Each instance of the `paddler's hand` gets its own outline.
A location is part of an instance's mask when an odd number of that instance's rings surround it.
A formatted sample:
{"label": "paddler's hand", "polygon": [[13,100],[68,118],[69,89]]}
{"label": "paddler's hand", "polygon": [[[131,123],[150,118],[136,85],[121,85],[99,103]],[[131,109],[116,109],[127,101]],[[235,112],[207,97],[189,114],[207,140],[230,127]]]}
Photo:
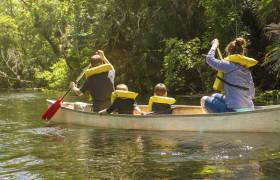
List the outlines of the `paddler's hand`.
{"label": "paddler's hand", "polygon": [[69,87],[72,91],[76,86],[77,85],[73,82],[70,82]]}
{"label": "paddler's hand", "polygon": [[99,50],[95,53],[98,55],[103,59],[105,58],[104,51],[100,50]]}
{"label": "paddler's hand", "polygon": [[99,111],[98,114],[100,115],[107,114],[107,109],[106,109]]}
{"label": "paddler's hand", "polygon": [[211,43],[212,45],[211,49],[216,50],[219,46],[219,40],[218,39],[214,39]]}

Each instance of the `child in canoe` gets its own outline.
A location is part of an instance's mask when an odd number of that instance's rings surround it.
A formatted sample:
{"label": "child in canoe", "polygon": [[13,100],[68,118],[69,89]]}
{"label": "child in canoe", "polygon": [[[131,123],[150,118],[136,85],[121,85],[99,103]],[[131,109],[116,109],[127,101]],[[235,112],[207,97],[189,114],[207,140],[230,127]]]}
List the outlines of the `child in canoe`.
{"label": "child in canoe", "polygon": [[151,96],[149,100],[148,106],[149,110],[150,111],[156,114],[172,114],[172,110],[171,105],[175,103],[177,101],[173,98],[169,97],[167,97],[167,89],[165,85],[161,83],[160,83],[156,85],[154,89],[154,96]]}
{"label": "child in canoe", "polygon": [[138,95],[139,94],[134,92],[128,91],[128,86],[124,84],[120,84],[116,86],[116,90],[112,93],[112,97],[111,98],[112,104],[109,108],[99,111],[99,114],[109,114],[113,112],[117,112],[119,114],[134,114],[134,110],[136,113],[136,114],[140,114],[142,115],[144,114],[138,106],[135,100]]}

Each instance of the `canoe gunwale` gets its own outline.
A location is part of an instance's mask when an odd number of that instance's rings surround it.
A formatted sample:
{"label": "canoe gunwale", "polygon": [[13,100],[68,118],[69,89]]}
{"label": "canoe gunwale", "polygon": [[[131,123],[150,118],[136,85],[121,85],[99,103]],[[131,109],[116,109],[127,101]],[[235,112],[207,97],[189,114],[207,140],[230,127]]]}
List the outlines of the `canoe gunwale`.
{"label": "canoe gunwale", "polygon": [[[160,131],[182,131],[205,132],[259,132],[280,133],[280,105],[264,106],[258,106],[255,111],[245,112],[212,113],[210,114],[156,114],[143,116],[139,115],[112,114],[100,115],[98,113],[75,110],[73,103],[65,102],[64,106],[60,109],[50,122],[57,123],[62,123],[89,126],[100,128],[125,129]],[[176,107],[183,108],[177,112],[192,112],[197,113],[200,106],[180,105]],[[48,100],[48,106],[56,101]],[[186,111],[183,110],[185,106]],[[146,110],[146,106],[143,106]]]}
{"label": "canoe gunwale", "polygon": [[[219,113],[199,114],[158,114],[146,115],[142,116],[140,115],[120,114],[111,114],[99,115],[98,113],[94,112],[89,112],[79,111],[65,107],[62,106],[61,108],[68,111],[72,111],[78,113],[93,115],[100,116],[122,117],[129,118],[160,118],[167,117],[165,118],[176,117],[201,117],[220,116],[236,116],[246,114],[253,114],[280,110],[280,105],[271,105],[269,109],[269,106],[259,106],[262,107],[267,107],[263,109],[257,109],[253,111],[241,112],[233,112]],[[197,107],[199,106],[181,105],[175,105],[175,107]],[[47,102],[50,104],[54,103],[55,101],[47,99]]]}

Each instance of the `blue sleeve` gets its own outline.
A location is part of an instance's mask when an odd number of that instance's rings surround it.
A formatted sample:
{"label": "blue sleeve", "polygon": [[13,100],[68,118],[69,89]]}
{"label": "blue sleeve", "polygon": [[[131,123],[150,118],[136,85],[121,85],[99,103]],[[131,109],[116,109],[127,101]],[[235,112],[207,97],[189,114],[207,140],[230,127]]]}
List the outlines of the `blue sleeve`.
{"label": "blue sleeve", "polygon": [[232,71],[237,68],[236,67],[235,64],[232,63],[228,61],[223,60],[219,60],[215,58],[215,51],[211,49],[208,53],[208,54],[206,58],[206,63],[212,67],[213,68],[217,70],[219,70],[225,73]]}

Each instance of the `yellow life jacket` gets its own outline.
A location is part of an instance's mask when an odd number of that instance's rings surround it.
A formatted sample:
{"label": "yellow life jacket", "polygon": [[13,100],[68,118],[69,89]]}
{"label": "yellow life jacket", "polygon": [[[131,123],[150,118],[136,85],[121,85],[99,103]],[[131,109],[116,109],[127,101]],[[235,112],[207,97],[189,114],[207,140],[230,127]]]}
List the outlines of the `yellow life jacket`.
{"label": "yellow life jacket", "polygon": [[132,92],[130,91],[116,90],[112,93],[111,100],[112,104],[114,102],[116,98],[131,99],[135,100],[135,99],[138,95],[138,93]]}
{"label": "yellow life jacket", "polygon": [[108,64],[104,64],[100,65],[96,67],[90,68],[86,70],[85,71],[85,77],[88,78],[94,75],[110,71],[111,69],[112,71],[112,66]]}
{"label": "yellow life jacket", "polygon": [[[254,66],[259,62],[255,60],[255,59],[244,56],[245,55],[233,54],[235,55],[230,55],[223,59],[234,63],[236,63],[244,67],[249,68]],[[214,83],[213,85],[213,89],[215,90],[222,91],[224,90],[222,81],[220,79],[216,78]],[[218,71],[217,76],[218,77],[222,78],[224,77],[224,73],[222,71]]]}
{"label": "yellow life jacket", "polygon": [[152,104],[155,103],[170,104],[170,105],[175,103],[176,101],[174,98],[162,96],[151,96],[149,100],[148,107],[149,110],[152,111]]}

